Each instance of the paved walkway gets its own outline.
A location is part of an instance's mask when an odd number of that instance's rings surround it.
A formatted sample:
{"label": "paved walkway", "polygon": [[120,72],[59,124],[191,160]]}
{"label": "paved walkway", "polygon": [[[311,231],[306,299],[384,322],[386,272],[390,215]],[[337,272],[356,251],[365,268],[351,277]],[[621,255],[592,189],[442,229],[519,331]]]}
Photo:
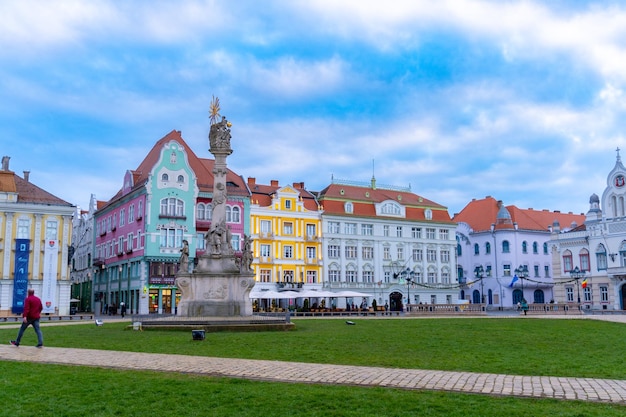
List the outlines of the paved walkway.
{"label": "paved walkway", "polygon": [[[504,396],[535,397],[626,404],[626,380],[505,375],[480,373],[428,370],[318,364],[260,360],[236,359],[160,354],[47,347],[40,349],[29,346],[16,347],[8,345],[0,345],[0,360],[22,361],[125,369],[202,374],[211,376],[250,379],[264,381],[387,387],[414,390],[436,390]],[[592,317],[626,323],[626,316]]]}

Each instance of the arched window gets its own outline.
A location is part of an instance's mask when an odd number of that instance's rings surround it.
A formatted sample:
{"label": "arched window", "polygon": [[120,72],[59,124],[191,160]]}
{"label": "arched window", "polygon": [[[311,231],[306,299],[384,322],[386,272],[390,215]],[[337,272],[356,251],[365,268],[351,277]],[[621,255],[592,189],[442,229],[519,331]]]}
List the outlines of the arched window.
{"label": "arched window", "polygon": [[475,255],[479,255],[479,244],[477,243],[475,244],[474,245],[474,253]]}
{"label": "arched window", "polygon": [[[346,202],[344,208],[346,213],[353,213],[353,203],[349,202]],[[385,208],[383,205],[383,209]]]}
{"label": "arched window", "polygon": [[508,241],[506,240],[505,239],[502,243],[502,252],[505,253],[509,253],[510,251],[510,246]]}
{"label": "arched window", "polygon": [[491,252],[491,246],[489,242],[486,242],[485,245],[485,252],[486,254],[490,254]]}
{"label": "arched window", "polygon": [[606,249],[603,244],[599,244],[596,250],[596,257],[597,269],[600,270],[606,270],[607,268],[607,256]]}
{"label": "arched window", "polygon": [[234,206],[233,208],[232,206],[231,217],[231,222],[234,223],[240,223],[240,208],[236,206]]}
{"label": "arched window", "polygon": [[457,256],[461,256],[462,254],[462,248],[460,244],[457,244]]}
{"label": "arched window", "polygon": [[568,250],[567,250],[563,252],[563,258],[562,256],[563,262],[563,268],[565,273],[568,273],[573,270],[572,252]]}
{"label": "arched window", "polygon": [[184,183],[185,181],[184,182],[184,177],[183,175],[179,175],[177,178],[177,182],[180,183]]}
{"label": "arched window", "polygon": [[160,216],[180,217],[184,217],[184,201],[180,199],[174,198],[163,198],[160,203]]}
{"label": "arched window", "polygon": [[524,241],[522,243],[522,253],[527,253],[527,243],[528,242]]}
{"label": "arched window", "polygon": [[589,257],[589,253],[587,249],[583,248],[579,253],[580,267],[581,271],[590,271]]}
{"label": "arched window", "polygon": [[163,173],[161,178],[163,182],[164,181],[168,181],[169,179],[169,177],[167,173]]}
{"label": "arched window", "polygon": [[535,240],[535,242],[533,242],[533,254],[538,254],[538,244]]}
{"label": "arched window", "polygon": [[199,220],[205,220],[205,204],[199,202],[196,208],[196,219]]}
{"label": "arched window", "polygon": [[543,247],[543,252],[546,256],[548,253],[548,243],[546,242],[544,242]]}
{"label": "arched window", "polygon": [[[399,206],[398,205],[394,203],[389,202],[382,205],[381,210],[382,214],[399,215],[401,214],[401,210]],[[346,212],[352,213],[351,212],[351,203],[346,203]],[[348,211],[348,204],[350,204],[350,211]]]}

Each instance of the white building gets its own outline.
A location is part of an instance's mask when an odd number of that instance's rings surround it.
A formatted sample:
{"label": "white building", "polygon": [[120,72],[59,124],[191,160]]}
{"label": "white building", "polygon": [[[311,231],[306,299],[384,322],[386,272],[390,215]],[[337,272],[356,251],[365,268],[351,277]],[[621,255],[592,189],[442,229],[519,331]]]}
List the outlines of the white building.
{"label": "white building", "polygon": [[[322,250],[324,257],[324,287],[331,291],[352,290],[368,294],[369,306],[375,298],[378,308],[387,304],[391,311],[405,310],[406,304],[438,304],[457,302],[458,290],[455,271],[455,225],[451,220],[446,207],[412,193],[409,188],[377,186],[374,177],[370,183],[359,183],[334,180],[331,184],[319,193],[318,200],[322,206]],[[340,298],[337,303],[346,303]],[[354,303],[359,304],[357,298]]]}
{"label": "white building", "polygon": [[453,220],[458,222],[457,233],[457,273],[460,282],[465,284],[461,291],[460,297],[473,303],[485,303],[488,308],[512,308],[523,299],[530,303],[548,303],[554,299],[552,257],[549,246],[553,222],[567,224],[569,228],[574,228],[585,220],[583,215],[544,210],[520,209],[513,205],[507,206],[489,196],[479,200],[472,200]]}
{"label": "white building", "polygon": [[579,298],[583,308],[591,310],[626,310],[626,292],[625,288],[626,278],[626,169],[622,163],[618,148],[615,166],[607,176],[607,183],[601,199],[594,193],[589,199],[590,207],[584,223],[581,227],[568,231],[564,231],[556,224],[551,242],[554,248],[555,280],[558,284],[555,288],[555,296],[559,302],[577,303]]}

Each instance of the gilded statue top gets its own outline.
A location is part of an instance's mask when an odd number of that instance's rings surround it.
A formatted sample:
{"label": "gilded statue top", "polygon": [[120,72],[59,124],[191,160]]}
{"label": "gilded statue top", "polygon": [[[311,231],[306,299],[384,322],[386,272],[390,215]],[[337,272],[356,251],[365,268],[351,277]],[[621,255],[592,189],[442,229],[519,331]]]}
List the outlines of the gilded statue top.
{"label": "gilded statue top", "polygon": [[213,97],[210,106],[210,112],[209,110],[211,124],[209,136],[210,148],[210,152],[215,153],[214,151],[225,151],[229,154],[233,152],[230,147],[230,138],[231,140],[230,127],[233,125],[222,116],[221,121],[217,121],[220,115],[219,113],[220,109],[219,98]]}

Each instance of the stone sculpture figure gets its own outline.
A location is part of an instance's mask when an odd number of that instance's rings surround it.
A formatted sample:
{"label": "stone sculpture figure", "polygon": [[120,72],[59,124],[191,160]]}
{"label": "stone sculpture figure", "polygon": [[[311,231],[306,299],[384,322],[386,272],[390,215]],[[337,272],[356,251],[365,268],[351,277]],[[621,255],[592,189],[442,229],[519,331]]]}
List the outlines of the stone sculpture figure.
{"label": "stone sculpture figure", "polygon": [[183,272],[188,272],[189,250],[188,240],[183,240],[183,246],[180,251],[181,251],[181,254],[179,260],[179,270]]}

